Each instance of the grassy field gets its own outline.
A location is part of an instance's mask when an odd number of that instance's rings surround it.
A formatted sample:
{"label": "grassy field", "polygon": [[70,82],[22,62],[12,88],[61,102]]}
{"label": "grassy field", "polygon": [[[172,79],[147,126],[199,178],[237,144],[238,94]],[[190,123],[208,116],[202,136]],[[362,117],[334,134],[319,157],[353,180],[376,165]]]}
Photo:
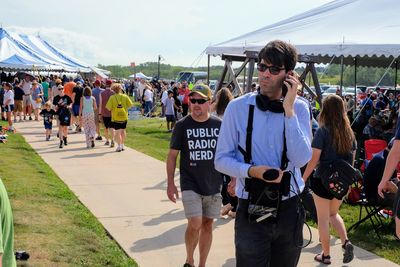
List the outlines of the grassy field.
{"label": "grassy field", "polygon": [[[165,161],[168,150],[169,141],[171,134],[166,132],[166,125],[165,121],[158,118],[152,118],[133,121],[129,121],[128,126],[127,145],[135,149],[160,160]],[[398,264],[400,264],[400,246],[398,241],[396,241],[393,235],[394,225],[390,224],[390,220],[386,220],[386,228],[381,230],[381,239],[378,238],[373,230],[371,223],[368,221],[363,224],[349,234],[350,239],[356,245]],[[360,207],[343,204],[340,212],[346,224],[347,228],[349,227],[358,220],[359,208]]]}
{"label": "grassy field", "polygon": [[79,201],[75,196],[51,169],[25,141],[20,134],[9,134],[9,141],[5,144],[0,144],[0,175],[8,191],[13,208],[15,231],[15,250],[27,250],[32,256],[24,266],[137,266],[135,262],[124,254],[123,250],[107,234],[105,230],[97,220]]}

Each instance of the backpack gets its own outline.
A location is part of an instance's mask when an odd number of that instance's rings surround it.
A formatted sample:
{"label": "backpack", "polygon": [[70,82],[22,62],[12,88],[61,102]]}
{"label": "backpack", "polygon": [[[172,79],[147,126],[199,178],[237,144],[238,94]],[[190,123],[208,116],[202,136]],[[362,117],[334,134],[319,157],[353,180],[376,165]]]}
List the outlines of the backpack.
{"label": "backpack", "polygon": [[113,113],[113,118],[115,122],[125,122],[127,119],[128,115],[126,109],[123,107],[122,102],[122,96],[120,100],[117,99],[117,95],[115,95],[115,98],[117,102],[117,105]]}

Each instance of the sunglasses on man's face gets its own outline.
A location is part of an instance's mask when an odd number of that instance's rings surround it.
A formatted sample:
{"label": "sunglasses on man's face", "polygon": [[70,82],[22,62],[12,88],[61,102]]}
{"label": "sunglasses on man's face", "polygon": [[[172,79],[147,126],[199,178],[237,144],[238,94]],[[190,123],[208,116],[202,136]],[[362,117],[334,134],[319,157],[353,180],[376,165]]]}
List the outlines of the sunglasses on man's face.
{"label": "sunglasses on man's face", "polygon": [[277,75],[281,72],[279,71],[286,69],[284,68],[279,67],[275,66],[270,66],[269,68],[266,64],[260,63],[258,64],[257,65],[257,70],[260,72],[264,72],[268,69],[270,73],[274,75]]}
{"label": "sunglasses on man's face", "polygon": [[198,99],[190,98],[190,102],[193,104],[198,103],[199,104],[203,104],[207,102],[207,100],[205,99]]}

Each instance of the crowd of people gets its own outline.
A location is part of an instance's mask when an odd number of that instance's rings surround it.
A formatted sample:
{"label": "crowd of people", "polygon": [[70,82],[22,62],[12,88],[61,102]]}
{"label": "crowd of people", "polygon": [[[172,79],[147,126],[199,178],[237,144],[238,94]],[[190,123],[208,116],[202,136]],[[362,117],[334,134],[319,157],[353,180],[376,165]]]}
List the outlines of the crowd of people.
{"label": "crowd of people", "polygon": [[[399,181],[396,175],[392,175],[400,159],[400,127],[397,123],[396,104],[393,96],[386,97],[379,91],[371,93],[358,104],[349,97],[332,94],[324,98],[321,109],[315,107],[315,100],[303,97],[298,76],[294,71],[297,57],[296,49],[290,44],[280,41],[269,42],[260,52],[257,65],[259,86],[254,85],[252,92],[234,99],[227,88],[220,89],[213,102],[210,89],[205,85],[195,85],[187,94],[190,114],[177,121],[176,112],[182,112],[184,108],[174,104],[174,90],[167,93],[169,101],[164,102],[176,123],[173,129],[167,160],[167,197],[175,203],[180,194],[174,180],[176,161],[180,153],[180,182],[182,201],[188,224],[185,233],[186,257],[183,267],[195,267],[194,250],[199,247],[198,267],[205,266],[212,242],[212,231],[213,219],[232,211],[235,222],[236,266],[297,266],[303,245],[303,224],[305,219],[304,198],[312,197],[307,209],[318,226],[319,238],[323,250],[313,258],[318,263],[331,264],[329,224],[335,229],[341,240],[345,265],[354,259],[354,247],[349,239],[343,219],[340,215],[339,209],[358,173],[354,168],[356,155],[363,158],[363,144],[365,140],[378,138],[393,141],[382,171],[373,178],[377,181],[373,195],[386,199],[388,194],[397,195],[392,203],[395,216],[397,239],[400,234],[400,196]],[[343,165],[343,170],[331,167]],[[357,113],[353,113],[357,104]]]}
{"label": "crowd of people", "polygon": [[[1,113],[12,131],[14,123],[43,118],[45,141],[53,140],[53,121],[58,125],[57,135],[60,149],[68,145],[68,131],[85,132],[86,148],[95,148],[95,141],[105,140],[105,145],[116,148],[117,153],[125,150],[126,129],[128,118],[128,110],[133,104],[130,96],[141,103],[141,114],[145,117],[154,117],[159,103],[160,116],[166,119],[167,131],[172,133],[167,160],[167,196],[174,203],[180,195],[174,179],[177,158],[180,153],[180,185],[183,205],[188,224],[185,233],[186,256],[184,267],[195,266],[194,251],[199,246],[199,267],[205,266],[212,242],[212,232],[214,219],[222,215],[228,215],[235,219],[236,266],[296,266],[299,260],[303,240],[302,231],[305,218],[303,205],[305,196],[309,199],[307,210],[317,224],[322,251],[313,258],[320,263],[331,264],[329,226],[333,226],[341,239],[343,251],[343,263],[350,263],[354,257],[354,247],[349,239],[344,222],[338,211],[346,194],[338,196],[337,191],[327,187],[325,179],[331,179],[333,174],[326,178],[326,167],[333,162],[340,161],[350,166],[357,166],[356,157],[365,158],[363,144],[367,139],[381,139],[390,144],[383,164],[387,166],[378,174],[379,180],[374,191],[376,197],[386,198],[386,193],[397,194],[393,201],[397,225],[396,236],[400,236],[399,198],[398,179],[393,174],[400,159],[400,126],[397,122],[399,103],[392,94],[387,96],[378,90],[369,94],[361,101],[353,100],[352,96],[330,95],[325,97],[320,109],[314,98],[307,99],[300,89],[299,77],[294,71],[297,58],[296,49],[290,44],[280,41],[269,42],[260,52],[257,67],[259,84],[252,84],[252,92],[235,98],[227,87],[219,90],[214,98],[209,87],[204,84],[190,84],[186,81],[176,82],[138,80],[134,82],[122,83],[107,80],[103,82],[53,76],[36,78],[28,74],[21,78],[3,75],[1,98],[2,108]],[[104,136],[100,130],[100,123],[104,125]]]}
{"label": "crowd of people", "polygon": [[[68,132],[80,132],[84,129],[86,148],[95,148],[95,140],[102,141],[103,137],[100,133],[100,123],[104,124],[105,145],[113,147],[117,144],[116,152],[125,150],[126,127],[128,119],[128,110],[133,104],[132,100],[126,93],[126,84],[107,80],[103,82],[96,80],[92,83],[88,79],[84,80],[78,76],[77,78],[60,78],[55,75],[47,77],[35,77],[29,74],[25,74],[20,81],[18,77],[6,76],[7,81],[3,81],[0,93],[2,119],[8,121],[8,130],[14,131],[14,123],[21,123],[26,120],[32,120],[39,121],[39,117],[43,117],[45,140],[50,141],[53,137],[52,129],[54,121],[57,126],[56,134],[59,141],[59,149],[63,148],[68,145]],[[12,79],[12,84],[7,80]]]}

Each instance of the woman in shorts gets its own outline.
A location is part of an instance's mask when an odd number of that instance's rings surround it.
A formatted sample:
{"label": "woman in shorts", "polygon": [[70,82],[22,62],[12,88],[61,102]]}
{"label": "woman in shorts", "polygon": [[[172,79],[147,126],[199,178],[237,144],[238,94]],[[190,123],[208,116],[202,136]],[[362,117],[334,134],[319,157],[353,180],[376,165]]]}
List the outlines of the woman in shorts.
{"label": "woman in shorts", "polygon": [[331,264],[330,249],[330,242],[329,223],[335,229],[341,240],[344,251],[343,263],[349,263],[354,257],[354,247],[348,239],[347,232],[342,218],[338,212],[343,199],[337,199],[322,184],[320,174],[324,164],[318,163],[328,163],[338,159],[342,159],[353,165],[355,153],[355,137],[350,125],[346,110],[344,101],[338,95],[330,95],[324,98],[319,120],[319,127],[316,132],[312,142],[312,157],[306,168],[302,178],[306,181],[316,167],[316,171],[311,181],[311,187],[317,211],[319,238],[322,246],[322,253],[315,256],[315,260],[324,264]]}
{"label": "woman in shorts", "polygon": [[122,93],[122,86],[118,83],[113,83],[111,89],[116,93],[110,97],[106,105],[106,109],[111,110],[111,126],[114,130],[114,139],[118,144],[116,152],[120,152],[124,150],[124,144],[126,136],[126,128],[128,117],[128,110],[133,104],[130,98],[126,95]]}

